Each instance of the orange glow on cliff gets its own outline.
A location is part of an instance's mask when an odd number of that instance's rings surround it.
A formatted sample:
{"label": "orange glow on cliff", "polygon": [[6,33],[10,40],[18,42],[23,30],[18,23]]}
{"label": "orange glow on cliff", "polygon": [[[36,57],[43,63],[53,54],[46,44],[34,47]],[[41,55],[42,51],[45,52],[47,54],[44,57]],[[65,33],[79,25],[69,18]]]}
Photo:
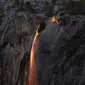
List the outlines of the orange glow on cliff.
{"label": "orange glow on cliff", "polygon": [[52,16],[51,20],[54,24],[55,23],[59,24],[57,18],[53,17]]}
{"label": "orange glow on cliff", "polygon": [[36,79],[37,77],[36,68],[34,59],[36,51],[38,46],[39,40],[37,40],[38,32],[38,30],[40,26],[40,23],[37,28],[35,33],[33,42],[30,55],[30,64],[29,68],[28,81],[28,85],[37,85]]}

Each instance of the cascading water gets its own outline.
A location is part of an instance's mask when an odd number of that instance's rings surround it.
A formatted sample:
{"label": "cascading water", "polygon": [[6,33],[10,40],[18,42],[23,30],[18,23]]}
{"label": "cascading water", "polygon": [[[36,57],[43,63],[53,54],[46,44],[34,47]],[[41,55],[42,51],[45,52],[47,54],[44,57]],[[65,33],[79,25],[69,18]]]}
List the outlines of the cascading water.
{"label": "cascading water", "polygon": [[[37,85],[37,81],[36,78],[37,80],[37,75],[35,62],[34,59],[37,48],[38,47],[39,39],[37,39],[38,34],[38,30],[40,26],[40,23],[37,28],[35,33],[34,38],[32,45],[30,56],[30,64],[29,68],[28,81],[28,85]],[[52,17],[51,20],[51,22],[56,23],[58,24],[58,20],[54,17]]]}
{"label": "cascading water", "polygon": [[36,30],[34,38],[32,45],[30,56],[30,64],[29,68],[28,81],[28,85],[37,85],[37,80],[36,82],[37,76],[37,75],[35,63],[34,59],[37,48],[39,41],[37,38],[38,34],[38,30],[40,26],[40,24],[39,24]]}

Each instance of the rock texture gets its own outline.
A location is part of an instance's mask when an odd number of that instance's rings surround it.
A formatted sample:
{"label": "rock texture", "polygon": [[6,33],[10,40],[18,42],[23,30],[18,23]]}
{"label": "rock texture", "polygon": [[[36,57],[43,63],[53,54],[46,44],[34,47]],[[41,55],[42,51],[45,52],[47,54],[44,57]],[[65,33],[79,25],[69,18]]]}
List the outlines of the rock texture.
{"label": "rock texture", "polygon": [[28,11],[24,11],[18,10],[20,9],[16,7],[12,7],[10,6],[14,4],[14,1],[12,2],[5,0],[1,0],[0,3],[0,85],[26,85],[27,78],[28,64],[29,56],[28,58],[29,54],[31,45],[33,38],[34,29],[35,25],[35,20],[34,15],[30,14]]}
{"label": "rock texture", "polygon": [[[85,16],[71,16],[68,21],[64,24],[66,25],[61,26],[54,23],[49,23],[45,29],[41,32],[40,32],[38,37],[39,41],[39,43],[36,55],[35,56],[35,61],[37,72],[37,81],[38,81],[37,85],[85,85],[85,41]],[[11,0],[0,0],[0,85],[27,85],[27,75],[29,58],[30,50],[33,39],[34,36],[33,36],[35,25],[36,19],[35,21],[35,16],[26,11],[28,10],[23,11],[16,6],[13,7],[14,3],[15,3],[14,0],[10,1]],[[18,0],[20,1],[22,0]]]}
{"label": "rock texture", "polygon": [[35,59],[36,63],[37,72],[38,76],[38,84],[36,85],[85,85],[85,16],[71,16],[70,19],[69,24],[63,25],[65,26],[60,26],[56,24],[53,23],[49,23],[45,30],[40,33],[38,38],[40,43],[39,43]]}

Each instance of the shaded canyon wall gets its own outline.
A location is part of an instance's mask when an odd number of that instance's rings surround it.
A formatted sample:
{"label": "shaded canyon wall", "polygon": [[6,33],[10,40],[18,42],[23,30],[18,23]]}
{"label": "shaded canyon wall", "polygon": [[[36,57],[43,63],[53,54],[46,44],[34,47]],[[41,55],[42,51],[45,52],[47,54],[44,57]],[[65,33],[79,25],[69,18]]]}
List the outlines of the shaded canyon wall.
{"label": "shaded canyon wall", "polygon": [[84,85],[85,83],[85,16],[70,16],[69,21],[68,19],[68,24],[67,24],[60,26],[54,23],[49,23],[45,30],[40,33],[39,36],[39,42],[40,42],[38,46],[37,52],[35,58],[37,70],[38,78],[38,84],[36,85]]}
{"label": "shaded canyon wall", "polygon": [[27,11],[22,11],[18,9],[20,8],[11,6],[13,5],[15,0],[11,2],[12,1],[3,0],[5,1],[1,0],[3,1],[0,1],[0,85],[26,85],[27,77],[28,63],[29,59],[29,55],[31,44],[33,40],[33,35],[35,27],[35,19],[34,15],[33,15]]}

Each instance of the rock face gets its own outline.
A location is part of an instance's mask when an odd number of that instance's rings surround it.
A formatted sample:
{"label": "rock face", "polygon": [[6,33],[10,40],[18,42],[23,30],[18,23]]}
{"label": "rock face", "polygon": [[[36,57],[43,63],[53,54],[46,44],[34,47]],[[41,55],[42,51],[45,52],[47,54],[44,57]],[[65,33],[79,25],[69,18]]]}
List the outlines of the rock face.
{"label": "rock face", "polygon": [[[36,55],[35,56],[35,60],[38,77],[37,80],[38,81],[37,85],[85,85],[85,41],[85,16],[74,16],[70,17],[70,20],[66,21],[69,23],[62,26],[60,26],[54,23],[49,23],[47,27],[43,31],[39,33],[38,40],[39,38],[39,43]],[[17,7],[15,8],[5,8],[9,5],[13,5],[14,1],[9,3],[10,0],[1,0],[0,2],[0,85],[28,85],[26,84],[27,78],[28,65],[29,59],[30,49],[33,39],[33,35],[35,24],[35,16],[25,11],[17,11]],[[3,3],[1,1],[5,2],[7,3],[1,4]]]}
{"label": "rock face", "polygon": [[74,16],[70,18],[70,22],[69,24],[64,26],[60,26],[56,24],[52,23],[48,24],[48,25],[44,31],[41,31],[43,32],[39,34],[39,43],[35,59],[36,63],[37,72],[38,76],[38,84],[36,85],[85,85],[85,53],[85,16]]}
{"label": "rock face", "polygon": [[[4,4],[3,5],[1,4],[7,1],[3,0],[2,1],[2,3],[0,0],[0,85],[26,85],[27,78],[28,64],[30,48],[33,38],[33,34],[35,25],[35,20],[33,16],[28,12],[21,11],[17,11],[18,8],[12,8],[14,7],[6,9],[5,6],[9,5],[7,4],[8,5]],[[12,4],[11,1],[10,4]],[[8,1],[7,3],[9,3]]]}

